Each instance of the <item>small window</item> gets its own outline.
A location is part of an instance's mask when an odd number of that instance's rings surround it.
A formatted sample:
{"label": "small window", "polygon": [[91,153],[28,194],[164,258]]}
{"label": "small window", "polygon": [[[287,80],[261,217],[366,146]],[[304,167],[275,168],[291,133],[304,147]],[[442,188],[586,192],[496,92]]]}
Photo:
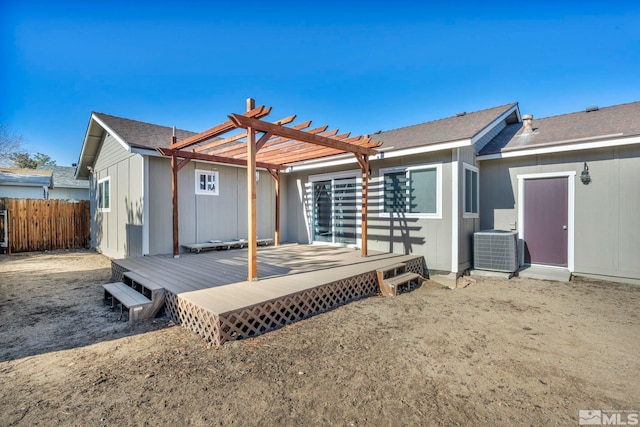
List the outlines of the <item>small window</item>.
{"label": "small window", "polygon": [[394,168],[381,171],[383,184],[382,211],[382,216],[407,216],[411,217],[440,218],[441,212],[441,196],[440,192],[441,172],[441,165],[402,168]]}
{"label": "small window", "polygon": [[479,215],[479,199],[478,176],[478,169],[472,166],[463,163],[464,178],[463,185],[463,191],[464,197],[463,202],[463,217],[472,218],[477,218]]}
{"label": "small window", "polygon": [[110,177],[107,177],[98,181],[98,186],[97,190],[98,194],[98,201],[97,199],[98,206],[98,210],[104,212],[110,212]]}
{"label": "small window", "polygon": [[195,193],[203,195],[219,195],[219,190],[218,171],[195,170]]}

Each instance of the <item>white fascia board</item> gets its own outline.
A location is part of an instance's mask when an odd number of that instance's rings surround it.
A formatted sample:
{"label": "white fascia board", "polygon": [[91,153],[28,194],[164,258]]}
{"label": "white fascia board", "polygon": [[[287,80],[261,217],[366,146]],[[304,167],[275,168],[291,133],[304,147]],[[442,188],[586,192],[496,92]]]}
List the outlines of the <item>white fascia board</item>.
{"label": "white fascia board", "polygon": [[131,148],[121,137],[94,114],[92,114],[92,120],[96,121],[100,126],[101,126],[123,146],[123,148],[129,152],[131,152]]}
{"label": "white fascia board", "polygon": [[82,146],[80,155],[76,164],[77,164],[76,170],[75,170],[74,174],[74,178],[78,180],[78,173],[80,169],[80,165],[81,165],[88,139],[91,126],[91,121],[93,118],[93,113],[92,116],[87,127],[83,141],[83,145]]}
{"label": "white fascia board", "polygon": [[480,132],[471,139],[471,144],[473,145],[477,142],[502,121],[506,119],[508,116],[514,112],[514,110],[518,112],[518,119],[520,116],[518,109],[518,104],[516,104],[501,115],[493,121]]}
{"label": "white fascia board", "polygon": [[477,161],[528,156],[564,152],[620,146],[636,144],[640,143],[640,136],[636,136],[627,138],[580,143],[568,145],[554,146],[550,146],[535,148],[510,151],[499,153],[478,156]]}
{"label": "white fascia board", "polygon": [[443,143],[438,143],[426,146],[410,148],[406,149],[389,152],[382,152],[376,155],[370,157],[371,160],[375,160],[391,158],[438,151],[458,148],[472,145],[471,138]]}
{"label": "white fascia board", "polygon": [[[380,152],[376,155],[370,156],[369,160],[378,160],[406,156],[452,149],[463,147],[471,145],[471,139],[465,139],[444,143],[439,143],[426,146],[410,148],[406,149],[388,152]],[[336,160],[330,160],[319,163],[294,165],[287,168],[284,172],[287,173],[313,169],[323,168],[353,163],[356,162],[355,156],[351,155],[347,158]]]}
{"label": "white fascia board", "polygon": [[351,155],[350,157],[337,160],[327,161],[320,163],[308,164],[294,165],[290,166],[282,171],[285,173],[297,172],[307,170],[326,168],[328,167],[349,164],[357,162],[355,156]]}

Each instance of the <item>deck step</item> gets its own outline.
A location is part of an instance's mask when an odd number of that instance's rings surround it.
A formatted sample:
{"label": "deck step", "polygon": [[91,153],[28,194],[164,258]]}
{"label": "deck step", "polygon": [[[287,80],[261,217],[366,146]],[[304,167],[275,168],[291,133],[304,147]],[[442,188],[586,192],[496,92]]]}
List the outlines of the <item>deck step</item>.
{"label": "deck step", "polygon": [[376,270],[377,274],[380,279],[387,279],[396,276],[400,274],[404,274],[406,270],[406,263],[395,263]]}
{"label": "deck step", "polygon": [[123,278],[123,282],[134,289],[136,291],[142,294],[146,297],[152,300],[154,299],[154,295],[159,291],[164,289],[163,287],[148,277],[132,271],[124,272]]}
{"label": "deck step", "polygon": [[126,307],[129,314],[129,322],[134,323],[139,320],[155,317],[158,312],[164,303],[164,288],[153,291],[153,300],[148,298],[140,292],[123,282],[116,282],[103,285],[105,302],[110,299],[112,308],[115,308],[119,302],[122,313]]}
{"label": "deck step", "polygon": [[409,291],[411,288],[413,283],[420,287],[422,278],[419,274],[415,273],[408,272],[392,277],[383,280],[379,282],[381,291],[383,295],[390,296],[396,296],[400,287],[406,287]]}

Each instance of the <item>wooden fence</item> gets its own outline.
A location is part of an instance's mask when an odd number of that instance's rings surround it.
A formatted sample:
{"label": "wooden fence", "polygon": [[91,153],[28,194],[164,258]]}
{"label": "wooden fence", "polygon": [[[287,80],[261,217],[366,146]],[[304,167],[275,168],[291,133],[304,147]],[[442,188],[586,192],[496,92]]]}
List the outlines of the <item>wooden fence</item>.
{"label": "wooden fence", "polygon": [[[0,211],[7,210],[7,231],[8,239],[6,252],[10,253],[61,249],[84,248],[90,247],[90,208],[89,201],[72,202],[61,200],[5,199],[0,199]],[[0,230],[0,240],[4,235],[4,230]],[[4,226],[0,221],[0,228]]]}

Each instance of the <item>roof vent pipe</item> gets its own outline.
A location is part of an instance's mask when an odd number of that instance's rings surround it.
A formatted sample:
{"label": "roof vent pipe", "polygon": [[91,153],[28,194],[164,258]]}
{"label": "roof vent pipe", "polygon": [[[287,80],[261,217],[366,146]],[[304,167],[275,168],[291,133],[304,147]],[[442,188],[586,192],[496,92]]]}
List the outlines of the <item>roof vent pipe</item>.
{"label": "roof vent pipe", "polygon": [[533,130],[532,119],[533,121],[533,115],[531,114],[526,114],[522,116],[523,126],[523,133],[526,134],[531,133]]}

